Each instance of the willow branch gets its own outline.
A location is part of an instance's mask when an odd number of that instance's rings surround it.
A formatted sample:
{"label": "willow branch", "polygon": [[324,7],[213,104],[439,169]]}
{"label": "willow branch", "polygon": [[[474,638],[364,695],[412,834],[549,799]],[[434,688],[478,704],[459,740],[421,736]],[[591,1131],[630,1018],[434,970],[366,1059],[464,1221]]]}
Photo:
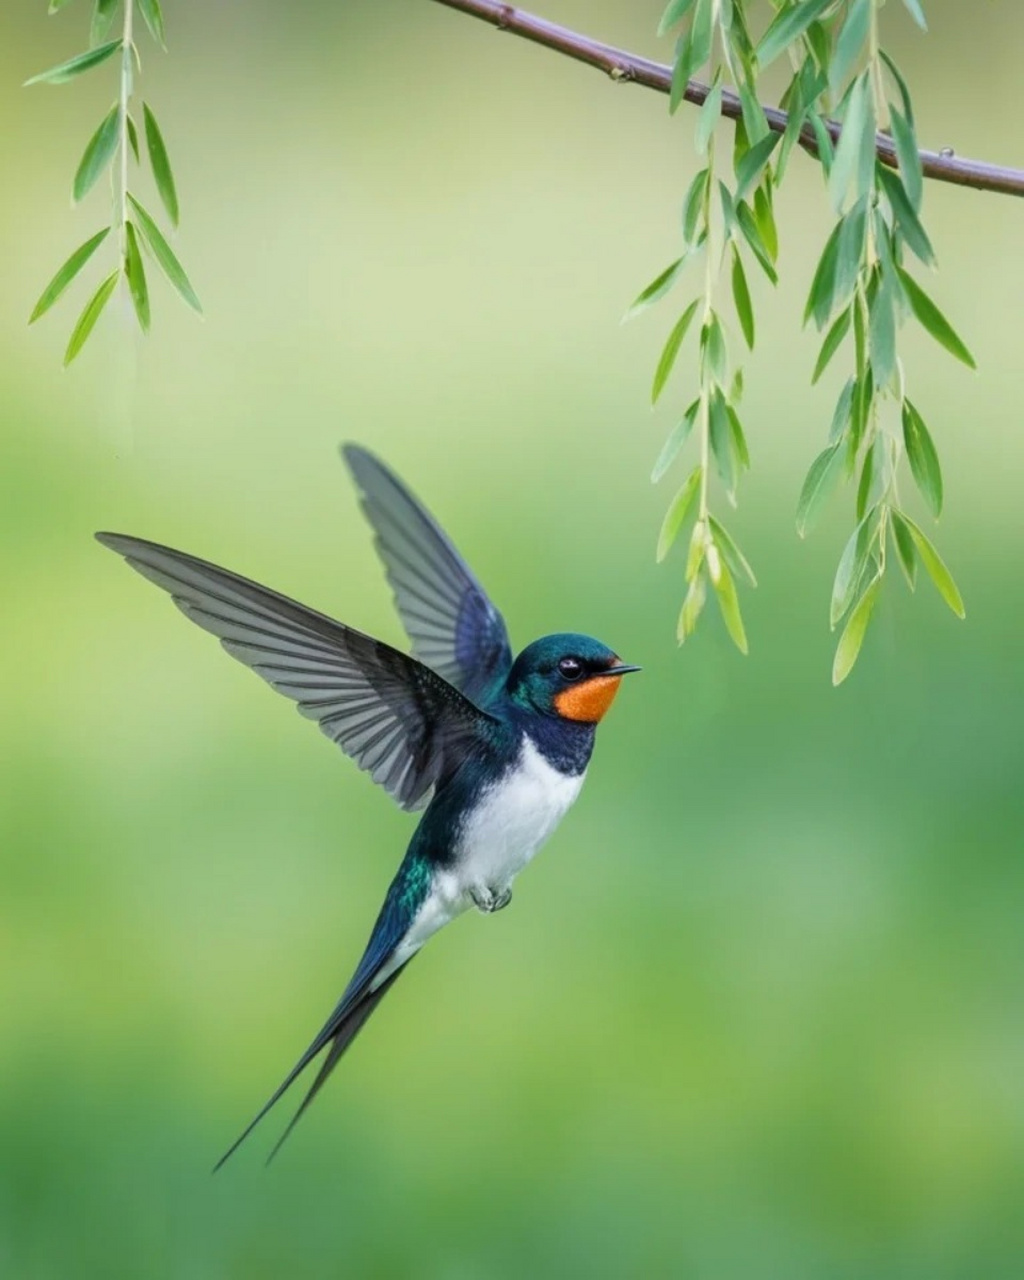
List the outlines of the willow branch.
{"label": "willow branch", "polygon": [[[671,88],[672,69],[668,66],[600,42],[498,0],[436,0],[446,6],[478,18],[503,31],[507,31],[600,70],[617,82],[632,82],[667,94]],[[1024,170],[958,157],[950,150],[920,152],[924,176],[938,181],[1004,194],[1024,196]],[[876,151],[883,164],[898,169],[895,146],[888,134],[876,134]],[[702,104],[710,92],[708,85],[690,79],[682,97],[694,105]],[[789,120],[786,111],[764,106],[765,117],[771,130],[783,133]],[[738,120],[742,113],[738,96],[726,90],[722,98],[721,115]],[[798,139],[802,149],[817,157],[818,149],[813,128],[805,124]],[[825,124],[833,139],[838,138],[842,125],[830,120]]]}

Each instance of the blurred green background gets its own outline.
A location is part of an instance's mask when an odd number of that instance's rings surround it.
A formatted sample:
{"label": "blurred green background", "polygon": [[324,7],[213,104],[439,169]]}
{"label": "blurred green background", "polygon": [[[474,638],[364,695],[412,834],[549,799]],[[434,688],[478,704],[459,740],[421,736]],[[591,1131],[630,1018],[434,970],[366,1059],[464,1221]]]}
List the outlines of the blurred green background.
{"label": "blurred green background", "polygon": [[[39,0],[0,16],[0,101],[5,179],[0,204],[0,555],[4,582],[0,822],[0,1274],[14,1278],[370,1276],[1017,1277],[1024,1273],[1024,868],[1022,864],[1020,312],[1024,289],[1019,202],[930,184],[924,209],[943,268],[929,286],[978,356],[973,377],[916,331],[902,339],[909,377],[946,463],[947,505],[938,540],[966,595],[968,621],[956,623],[926,583],[912,599],[894,577],[852,679],[833,692],[827,598],[853,501],[847,493],[805,544],[793,532],[796,491],[825,434],[841,371],[808,388],[817,344],[798,319],[829,216],[817,169],[799,157],[780,198],[781,288],[756,287],[760,342],[748,365],[745,415],[755,465],[730,523],[761,577],[744,599],[752,655],[739,658],[714,615],[682,652],[672,638],[682,587],[681,555],[657,569],[651,553],[671,482],[653,491],[647,475],[693,375],[685,357],[658,414],[645,408],[653,364],[675,312],[664,306],[622,330],[625,305],[676,252],[679,200],[693,168],[693,117],[432,4],[166,3],[169,56],[144,43],[143,93],[159,113],[182,193],[181,255],[206,305],[202,323],[156,282],[152,339],[140,340],[126,304],[110,310],[78,363],[62,375],[59,362],[84,286],[30,332],[24,321],[50,273],[106,216],[102,190],[70,213],[67,192],[83,144],[114,93],[110,67],[65,88],[19,89],[21,80],[83,47],[86,5],[49,20]],[[287,1107],[213,1180],[208,1169],[307,1044],[346,981],[413,824],[290,709],[90,538],[101,527],[153,537],[231,566],[394,642],[401,634],[336,444],[349,437],[380,451],[432,505],[506,613],[517,645],[552,629],[590,630],[645,667],[605,724],[584,798],[498,918],[468,917],[436,941],[390,999],[268,1173],[261,1164]],[[914,88],[924,144],[1019,164],[1021,7],[932,1],[927,38],[892,4],[884,34]],[[548,16],[655,55],[660,1],[544,0]]]}

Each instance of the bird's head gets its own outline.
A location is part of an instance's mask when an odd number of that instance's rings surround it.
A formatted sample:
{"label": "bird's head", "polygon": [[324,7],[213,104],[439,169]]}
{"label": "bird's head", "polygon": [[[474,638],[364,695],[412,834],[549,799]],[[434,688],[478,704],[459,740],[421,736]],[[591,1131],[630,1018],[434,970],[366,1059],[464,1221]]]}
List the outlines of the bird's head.
{"label": "bird's head", "polygon": [[509,675],[507,689],[514,701],[541,713],[577,722],[597,724],[608,710],[618,689],[622,676],[640,668],[623,664],[612,649],[590,637],[569,632],[545,637],[532,643],[518,656]]}

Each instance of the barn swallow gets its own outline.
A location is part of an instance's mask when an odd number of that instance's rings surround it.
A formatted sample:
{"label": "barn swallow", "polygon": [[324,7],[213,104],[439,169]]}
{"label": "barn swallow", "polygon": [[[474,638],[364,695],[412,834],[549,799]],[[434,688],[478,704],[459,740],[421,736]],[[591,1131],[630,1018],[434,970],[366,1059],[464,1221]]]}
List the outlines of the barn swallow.
{"label": "barn swallow", "polygon": [[396,475],[368,451],[351,444],[341,450],[357,487],[412,647],[412,656],[256,583],[184,552],[135,537],[99,532],[98,540],[163,589],[192,621],[219,638],[224,648],[289,699],[406,810],[425,808],[354,973],[333,1011],[285,1080],[217,1164],[219,1169],[303,1071],[326,1050],[315,1079],[270,1156],[275,1154],[378,1004],[429,938],[471,906],[490,914],[509,905],[513,882],[553,832],[580,793],[599,725],[626,674],[639,669],[623,663],[613,650],[589,636],[572,633],[551,634],[530,644],[514,660],[503,618],[439,524]]}

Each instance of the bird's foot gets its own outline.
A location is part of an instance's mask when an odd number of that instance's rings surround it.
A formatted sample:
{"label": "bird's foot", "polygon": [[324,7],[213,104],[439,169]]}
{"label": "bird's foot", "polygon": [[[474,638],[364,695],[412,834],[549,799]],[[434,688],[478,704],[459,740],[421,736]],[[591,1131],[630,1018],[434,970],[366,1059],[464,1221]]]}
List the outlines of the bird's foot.
{"label": "bird's foot", "polygon": [[482,912],[490,914],[502,910],[510,903],[512,896],[512,890],[508,887],[500,890],[484,885],[479,885],[470,890],[470,896],[475,906]]}

